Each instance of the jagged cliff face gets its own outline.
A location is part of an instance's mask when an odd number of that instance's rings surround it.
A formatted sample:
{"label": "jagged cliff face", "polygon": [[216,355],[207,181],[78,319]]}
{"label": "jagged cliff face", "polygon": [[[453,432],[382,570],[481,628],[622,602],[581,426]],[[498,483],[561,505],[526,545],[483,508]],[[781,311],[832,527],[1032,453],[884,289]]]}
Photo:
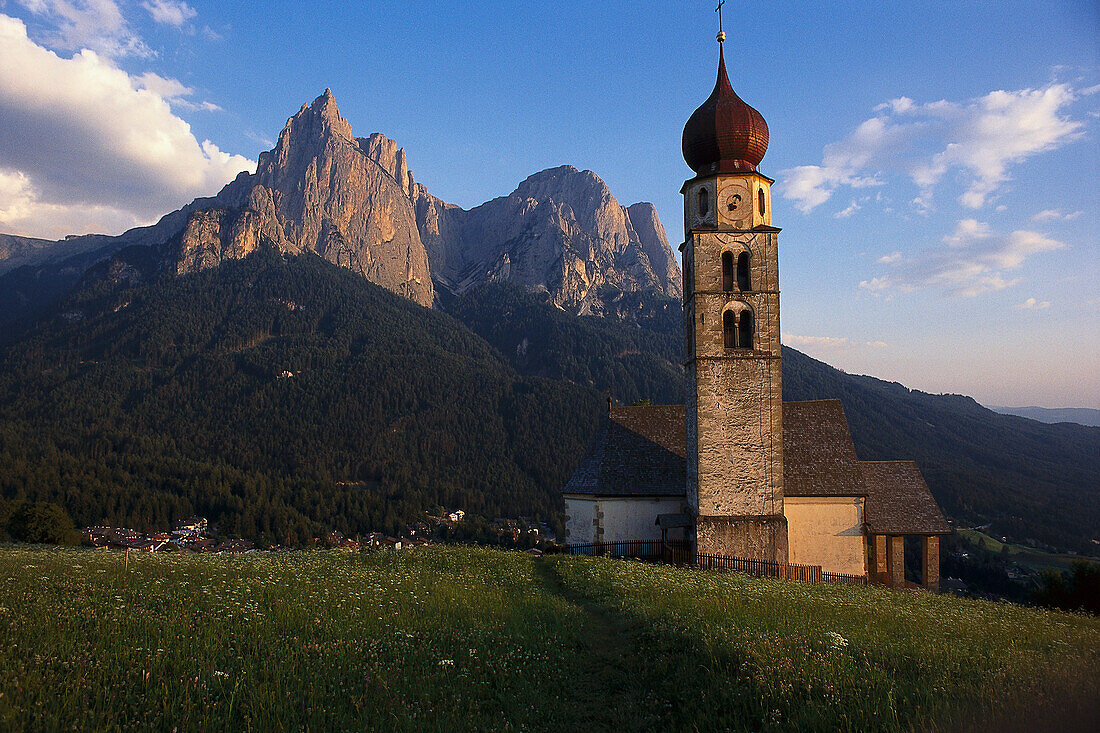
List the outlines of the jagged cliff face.
{"label": "jagged cliff face", "polygon": [[623,208],[597,174],[567,166],[547,170],[529,177],[509,196],[498,198],[467,211],[434,197],[408,173],[404,151],[378,133],[369,139],[369,153],[402,183],[414,204],[420,237],[428,253],[431,272],[438,291],[456,295],[487,281],[506,280],[548,291],[556,304],[583,312],[603,312],[598,294],[605,285],[624,292],[652,291],[678,298],[683,293],[680,269],[653,206],[645,202]]}
{"label": "jagged cliff face", "polygon": [[274,149],[260,155],[255,174],[242,173],[215,197],[198,199],[149,227],[134,229],[118,237],[84,236],[65,243],[0,242],[0,268],[7,253],[15,265],[25,249],[28,263],[93,249],[107,256],[129,245],[148,245],[164,251],[163,268],[181,274],[214,267],[227,260],[243,258],[266,240],[287,253],[313,252],[417,303],[430,307],[438,293],[454,296],[487,281],[504,280],[547,291],[556,304],[583,313],[611,312],[598,294],[608,285],[612,292],[656,292],[675,297],[681,296],[681,272],[653,206],[645,202],[623,208],[596,173],[563,166],[532,175],[513,192],[468,211],[438,199],[412,177],[404,150],[380,133],[356,139],[329,90],[289,119]]}
{"label": "jagged cliff face", "polygon": [[413,205],[407,190],[409,183],[407,167],[401,166],[405,182],[378,163],[370,141],[355,139],[349,124],[341,116],[329,90],[289,120],[274,150],[261,154],[255,175],[242,174],[216,197],[190,212],[178,243],[176,269],[180,274],[218,265],[222,260],[245,257],[264,237],[286,252],[312,251],[334,263],[361,273],[369,280],[427,306],[435,300],[426,251],[419,237]]}
{"label": "jagged cliff face", "polygon": [[606,284],[624,292],[651,291],[678,298],[682,294],[680,268],[652,204],[622,207],[598,175],[566,165],[529,176],[514,192],[467,211],[434,197],[408,173],[405,152],[377,133],[370,139],[370,150],[376,161],[402,182],[416,208],[417,226],[428,255],[433,280],[439,292],[458,295],[483,282],[505,280],[548,291],[556,304],[585,313],[604,311],[597,295]]}
{"label": "jagged cliff face", "polygon": [[645,290],[679,297],[682,288],[677,264],[651,205],[635,204],[638,222],[614,197],[604,182],[595,173],[564,166],[535,174],[522,182],[510,196],[495,199],[467,212],[444,211],[444,215],[455,220],[451,223],[452,241],[446,243],[444,261],[433,272],[437,282],[456,294],[485,279],[506,279],[532,288],[545,288],[557,304],[584,312],[601,311],[598,293],[605,285],[626,292]]}

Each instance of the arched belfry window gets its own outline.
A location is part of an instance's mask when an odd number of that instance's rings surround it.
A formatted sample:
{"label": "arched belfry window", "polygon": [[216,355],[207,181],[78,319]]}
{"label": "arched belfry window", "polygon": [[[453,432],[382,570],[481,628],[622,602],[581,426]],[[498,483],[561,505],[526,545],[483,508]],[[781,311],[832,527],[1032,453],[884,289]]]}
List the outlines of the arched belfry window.
{"label": "arched belfry window", "polygon": [[709,200],[709,192],[707,188],[703,187],[698,190],[698,213],[700,217],[706,217],[709,212],[710,203]]}
{"label": "arched belfry window", "polygon": [[738,257],[737,262],[737,281],[738,289],[742,291],[747,291],[751,290],[750,272],[749,263],[749,254],[746,252],[741,252]]}
{"label": "arched belfry window", "polygon": [[738,335],[738,348],[749,349],[753,348],[753,333],[754,327],[752,310],[745,309],[740,314],[737,331]]}
{"label": "arched belfry window", "polygon": [[731,349],[737,347],[737,321],[736,314],[731,310],[726,310],[723,315],[724,348]]}
{"label": "arched belfry window", "polygon": [[733,254],[727,251],[722,254],[722,287],[724,291],[732,291],[734,282],[734,271]]}
{"label": "arched belfry window", "polygon": [[760,215],[764,216],[766,212],[766,198],[765,193],[763,187],[758,190],[758,207]]}

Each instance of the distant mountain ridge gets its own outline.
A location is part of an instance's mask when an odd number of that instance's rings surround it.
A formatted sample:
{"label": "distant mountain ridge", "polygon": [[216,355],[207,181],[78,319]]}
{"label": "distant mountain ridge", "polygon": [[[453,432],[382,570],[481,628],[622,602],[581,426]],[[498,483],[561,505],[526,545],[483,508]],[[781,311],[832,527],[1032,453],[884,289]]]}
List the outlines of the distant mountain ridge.
{"label": "distant mountain ridge", "polygon": [[165,270],[184,275],[249,255],[263,238],[285,253],[313,252],[423,306],[432,306],[438,295],[451,298],[488,281],[507,281],[547,292],[556,304],[579,312],[603,312],[601,293],[647,291],[678,297],[681,287],[679,267],[653,205],[644,202],[622,207],[596,173],[563,166],[529,176],[514,192],[467,211],[434,197],[412,177],[404,150],[380,133],[357,139],[328,90],[289,119],[273,150],[260,154],[255,174],[243,172],[214,197],[198,199],[161,219],[156,225],[131,230],[117,237],[90,235],[51,243],[23,238],[0,239],[0,274],[21,264],[38,269],[8,281],[15,287],[47,278],[69,257],[94,251],[100,260],[130,245],[157,248]]}
{"label": "distant mountain ridge", "polygon": [[1065,422],[1094,427],[1100,427],[1100,410],[1091,408],[1047,408],[1034,406],[1022,407],[988,406],[990,410],[1003,414],[1019,416],[1049,424],[1053,424]]}

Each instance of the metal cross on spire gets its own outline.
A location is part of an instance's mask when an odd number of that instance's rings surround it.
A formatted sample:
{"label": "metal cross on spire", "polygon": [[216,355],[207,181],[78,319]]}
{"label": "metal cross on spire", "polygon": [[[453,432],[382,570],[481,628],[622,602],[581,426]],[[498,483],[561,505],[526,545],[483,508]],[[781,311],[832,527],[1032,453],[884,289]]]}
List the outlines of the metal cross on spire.
{"label": "metal cross on spire", "polygon": [[719,31],[717,40],[721,43],[725,40],[725,36],[723,28],[722,15],[722,9],[726,0],[719,0],[718,4],[715,10],[719,18]]}

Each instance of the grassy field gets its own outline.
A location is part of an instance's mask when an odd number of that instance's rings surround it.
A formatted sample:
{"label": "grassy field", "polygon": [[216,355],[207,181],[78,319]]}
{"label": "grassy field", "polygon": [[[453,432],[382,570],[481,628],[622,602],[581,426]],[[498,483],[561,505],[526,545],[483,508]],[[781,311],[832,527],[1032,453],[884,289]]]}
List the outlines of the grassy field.
{"label": "grassy field", "polygon": [[813,586],[602,559],[530,556],[472,549],[426,549],[401,554],[291,553],[236,556],[184,555],[130,556],[98,551],[0,548],[0,730],[182,730],[714,730],[1086,730],[1096,725],[1100,695],[1100,619],[945,597],[850,586]]}
{"label": "grassy field", "polygon": [[1097,558],[1074,555],[1045,552],[1028,546],[1003,542],[978,530],[970,529],[958,529],[957,533],[961,539],[970,544],[977,546],[982,542],[988,551],[1001,554],[1003,548],[1007,548],[1006,553],[1010,560],[1030,569],[1040,571],[1050,568],[1061,571],[1070,570],[1075,563],[1084,562],[1100,562]]}

